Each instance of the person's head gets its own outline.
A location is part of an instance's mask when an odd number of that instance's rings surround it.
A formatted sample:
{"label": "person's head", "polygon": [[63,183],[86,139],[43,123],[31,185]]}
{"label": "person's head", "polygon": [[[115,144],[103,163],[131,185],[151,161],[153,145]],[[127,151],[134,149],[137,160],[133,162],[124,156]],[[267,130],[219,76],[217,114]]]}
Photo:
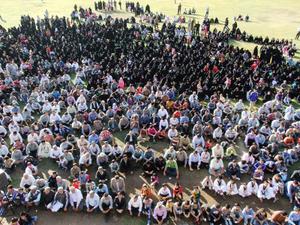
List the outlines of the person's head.
{"label": "person's head", "polygon": [[50,187],[46,187],[44,190],[45,195],[46,194],[49,194],[51,190],[51,188]]}
{"label": "person's head", "polygon": [[58,187],[57,192],[58,190],[58,193],[62,194],[64,191],[63,187]]}
{"label": "person's head", "polygon": [[71,193],[75,193],[76,192],[76,188],[72,186],[71,188],[70,186],[70,191]]}
{"label": "person's head", "polygon": [[18,225],[19,223],[18,222],[18,218],[17,217],[13,217],[11,220],[11,225]]}

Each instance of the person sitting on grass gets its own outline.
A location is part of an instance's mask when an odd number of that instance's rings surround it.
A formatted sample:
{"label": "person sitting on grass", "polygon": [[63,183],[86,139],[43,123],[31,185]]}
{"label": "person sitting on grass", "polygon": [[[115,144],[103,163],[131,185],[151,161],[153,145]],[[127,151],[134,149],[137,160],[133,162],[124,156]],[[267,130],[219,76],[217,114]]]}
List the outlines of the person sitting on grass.
{"label": "person sitting on grass", "polygon": [[223,161],[220,156],[219,157],[213,158],[210,162],[209,170],[210,174],[217,177],[218,176],[222,175],[224,172],[224,166]]}
{"label": "person sitting on grass", "polygon": [[169,176],[169,180],[170,178],[175,176],[177,180],[178,178],[179,180],[179,172],[177,163],[175,159],[171,157],[169,157],[166,162],[165,168],[164,170],[164,174],[165,176]]}
{"label": "person sitting on grass", "polygon": [[164,201],[170,198],[172,198],[172,194],[166,183],[163,183],[161,188],[159,190],[157,194],[158,194],[160,200]]}
{"label": "person sitting on grass", "polygon": [[86,210],[88,213],[95,212],[96,212],[99,206],[100,200],[99,195],[94,191],[90,191],[86,196],[85,200]]}
{"label": "person sitting on grass", "polygon": [[126,206],[126,202],[125,197],[123,192],[118,192],[115,198],[114,199],[114,207],[116,211],[118,214],[122,214],[124,211]]}
{"label": "person sitting on grass", "polygon": [[110,212],[113,208],[113,200],[111,196],[107,193],[103,193],[105,194],[101,197],[99,204],[99,207],[101,212],[106,215],[110,213]]}
{"label": "person sitting on grass", "polygon": [[231,179],[236,180],[240,180],[240,168],[236,160],[234,160],[230,162],[227,167],[226,172],[227,176]]}
{"label": "person sitting on grass", "polygon": [[77,212],[82,211],[83,207],[83,197],[82,192],[78,189],[72,186],[71,188],[70,186],[69,196],[70,204],[72,208],[73,211]]}
{"label": "person sitting on grass", "polygon": [[165,206],[164,206],[162,202],[158,202],[155,208],[154,207],[153,217],[155,220],[155,221],[158,225],[162,225],[165,221],[166,223],[167,214],[167,210]]}
{"label": "person sitting on grass", "polygon": [[139,195],[135,195],[132,197],[131,198],[128,203],[128,210],[130,215],[132,216],[136,216],[140,217],[141,215],[143,204],[142,199]]}

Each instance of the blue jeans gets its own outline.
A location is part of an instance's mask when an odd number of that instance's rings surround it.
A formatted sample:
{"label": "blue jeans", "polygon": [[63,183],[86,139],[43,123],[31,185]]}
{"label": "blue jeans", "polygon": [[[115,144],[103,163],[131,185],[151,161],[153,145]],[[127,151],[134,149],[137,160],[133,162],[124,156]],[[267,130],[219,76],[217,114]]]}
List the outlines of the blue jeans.
{"label": "blue jeans", "polygon": [[32,221],[30,221],[32,222],[27,225],[32,225],[36,223],[38,219],[38,217],[36,216],[31,216]]}
{"label": "blue jeans", "polygon": [[300,221],[292,222],[294,221],[288,221],[288,225],[300,225]]}
{"label": "blue jeans", "polygon": [[245,218],[244,216],[244,225],[253,224],[253,220],[255,219],[251,218]]}

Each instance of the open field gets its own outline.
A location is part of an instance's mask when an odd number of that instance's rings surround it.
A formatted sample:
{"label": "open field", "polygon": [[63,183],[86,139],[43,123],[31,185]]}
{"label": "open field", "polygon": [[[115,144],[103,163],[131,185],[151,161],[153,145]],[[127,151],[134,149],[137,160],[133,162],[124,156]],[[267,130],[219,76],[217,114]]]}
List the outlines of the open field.
{"label": "open field", "polygon": [[[178,0],[176,5],[173,0],[140,0],[139,2],[143,5],[149,4],[153,12],[162,12],[167,15],[174,16],[177,10],[177,4],[181,1],[183,9],[194,7],[197,11],[196,19],[202,20],[206,7],[210,7],[210,17],[218,17],[222,23],[227,16],[231,22],[234,16],[240,14],[244,15],[249,14],[251,22],[247,23],[243,22],[238,22],[238,26],[249,33],[260,36],[266,36],[278,38],[294,39],[297,30],[300,26],[300,15],[298,11],[300,8],[300,0],[278,0],[274,1],[268,0],[183,0]],[[50,15],[69,16],[74,4],[85,7],[94,7],[92,0],[0,0],[0,14],[7,23],[0,22],[0,24],[6,27],[10,27],[18,24],[21,15],[28,14],[34,17],[43,15],[47,8]],[[126,216],[121,218],[114,216],[108,222],[100,215],[93,215],[68,213],[68,214],[61,213],[54,216],[44,211],[39,213],[40,219],[39,225],[55,225],[83,224],[98,224],[102,223],[132,225],[132,219]],[[258,203],[258,198],[253,198],[244,200],[238,197],[234,197],[226,201],[227,202],[239,202],[243,205],[248,204],[255,208],[264,207],[270,211],[278,209],[289,209],[290,205],[286,199],[281,199],[275,204],[270,202]],[[198,185],[200,180],[206,175],[207,171],[198,171],[190,172],[182,167],[181,171],[181,182],[184,187],[191,187],[194,185]],[[127,176],[127,191],[132,193],[137,191],[145,180],[139,176],[139,171],[136,171],[134,175]],[[222,198],[213,194],[212,192],[203,192],[203,202],[211,204],[216,202],[226,202]],[[44,161],[39,165],[41,176],[47,175],[49,169],[57,169],[55,163],[48,161]],[[166,142],[151,144],[156,151],[161,152],[168,146]],[[13,175],[13,183],[18,186],[20,179],[20,175],[22,171],[19,168]],[[253,49],[255,45],[247,43],[235,42],[233,44]],[[116,16],[128,17],[132,15],[120,10],[113,14]],[[121,145],[125,135],[124,131],[116,134]],[[144,220],[135,218],[136,225],[145,224]],[[237,145],[242,153],[243,149],[242,140]],[[185,189],[186,196],[190,194],[190,189]],[[300,41],[295,41],[298,47],[300,46]],[[59,173],[68,176],[64,172],[59,170]],[[162,177],[161,182],[165,181],[170,182]],[[122,0],[124,10],[125,1]],[[299,163],[295,167],[299,167]],[[174,184],[174,180],[170,181]]]}

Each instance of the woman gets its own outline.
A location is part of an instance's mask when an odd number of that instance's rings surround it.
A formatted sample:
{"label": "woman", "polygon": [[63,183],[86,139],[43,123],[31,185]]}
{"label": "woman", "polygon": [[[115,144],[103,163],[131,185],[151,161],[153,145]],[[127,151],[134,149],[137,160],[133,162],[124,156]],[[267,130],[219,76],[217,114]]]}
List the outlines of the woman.
{"label": "woman", "polygon": [[191,205],[189,200],[187,200],[182,203],[182,208],[183,214],[185,218],[189,218],[191,214]]}
{"label": "woman", "polygon": [[79,163],[80,169],[82,170],[86,169],[92,165],[92,160],[90,152],[87,152],[85,153],[80,156]]}
{"label": "woman", "polygon": [[191,194],[192,192],[191,198],[191,202],[196,203],[199,205],[200,205],[201,190],[199,186],[194,186],[192,191]]}
{"label": "woman", "polygon": [[173,197],[175,200],[182,201],[183,199],[183,187],[178,183],[180,182],[176,182],[173,189]]}
{"label": "woman", "polygon": [[194,221],[194,224],[198,225],[199,223],[200,225],[201,219],[201,211],[198,203],[197,202],[193,202],[192,204],[191,211],[191,216]]}
{"label": "woman", "polygon": [[108,180],[108,176],[106,171],[107,170],[103,169],[103,167],[99,166],[97,171],[96,172],[95,177],[98,181],[99,182],[103,182],[103,183],[107,181]]}
{"label": "woman", "polygon": [[122,214],[123,213],[126,206],[126,202],[125,197],[123,192],[118,192],[117,195],[114,200],[114,207],[116,210],[118,214]]}
{"label": "woman", "polygon": [[156,140],[156,139],[158,132],[155,127],[154,125],[149,125],[151,126],[147,129],[147,133],[149,137],[149,140],[155,142]]}
{"label": "woman", "polygon": [[162,184],[162,187],[159,189],[158,194],[158,195],[161,200],[165,200],[171,198],[172,196],[171,192],[166,183]]}
{"label": "woman", "polygon": [[107,193],[103,193],[105,194],[101,197],[99,205],[100,211],[104,214],[108,214],[113,208],[113,202],[112,197]]}
{"label": "woman", "polygon": [[175,202],[173,206],[173,212],[175,220],[176,221],[177,221],[179,217],[183,214],[183,212],[180,202]]}
{"label": "woman", "polygon": [[236,182],[234,180],[230,180],[227,184],[227,188],[226,191],[227,195],[237,195],[239,193],[238,190]]}

